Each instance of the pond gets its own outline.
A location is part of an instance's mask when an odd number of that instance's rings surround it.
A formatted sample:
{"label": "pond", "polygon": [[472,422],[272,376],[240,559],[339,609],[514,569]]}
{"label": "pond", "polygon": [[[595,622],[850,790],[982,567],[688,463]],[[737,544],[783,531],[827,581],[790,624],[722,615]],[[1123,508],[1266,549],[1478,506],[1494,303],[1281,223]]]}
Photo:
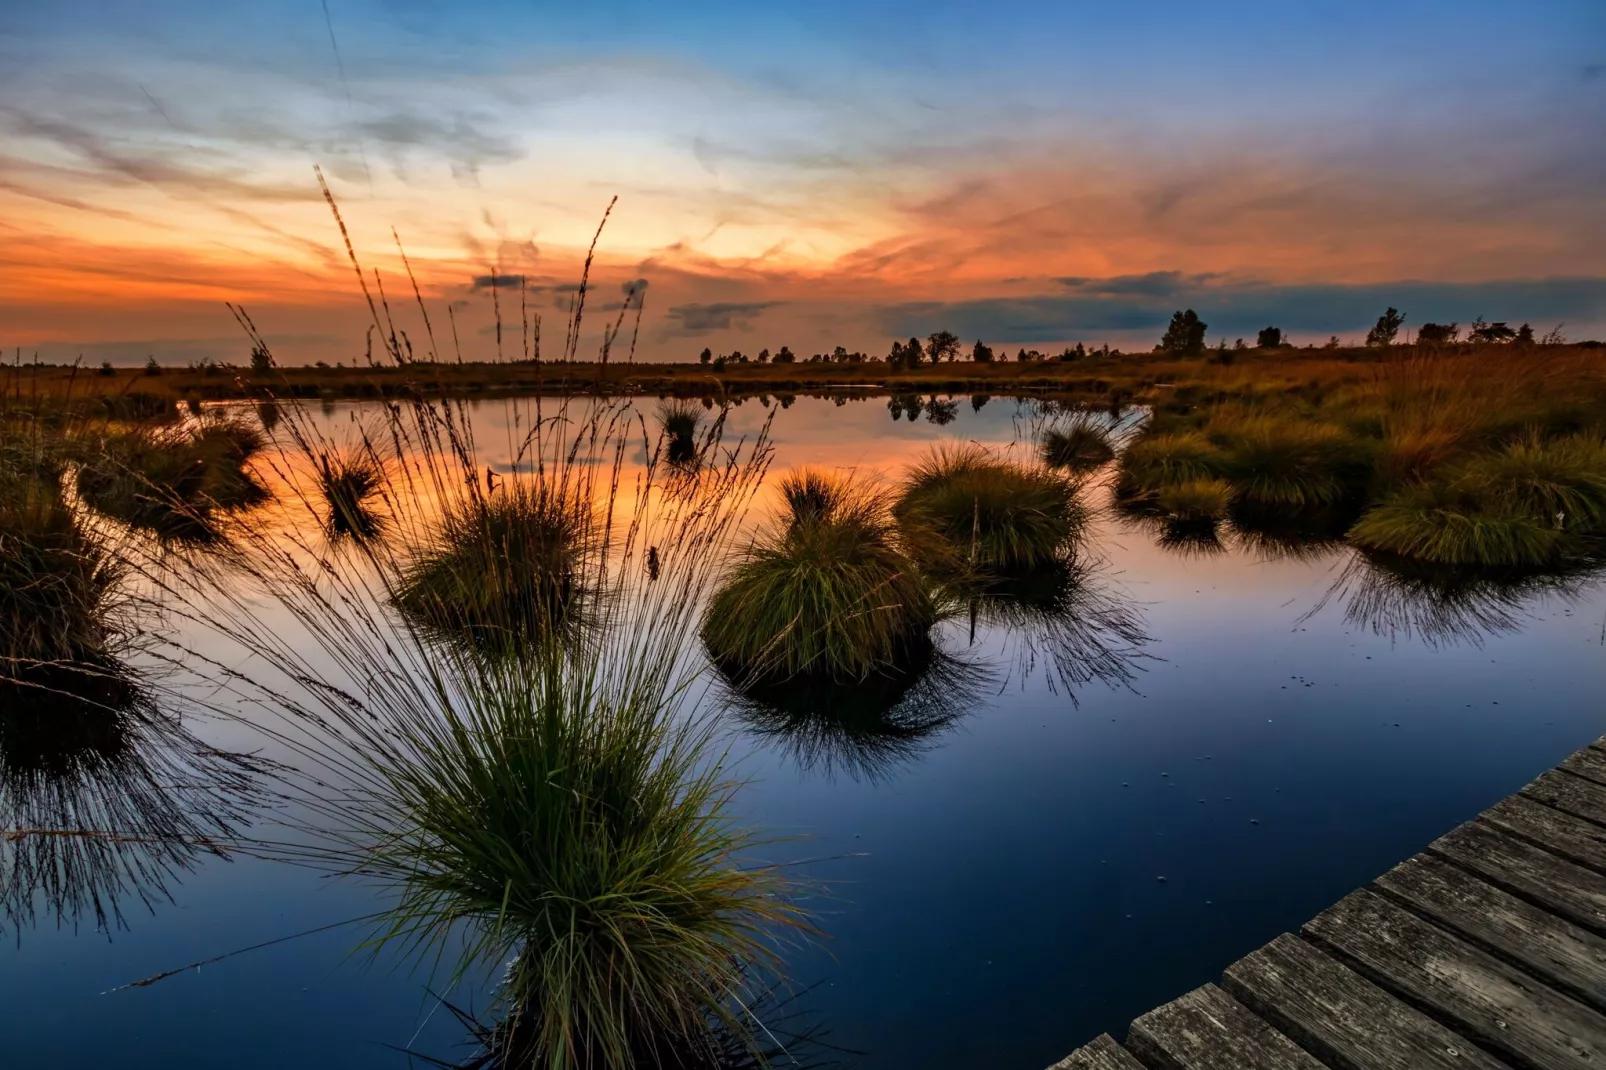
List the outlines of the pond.
{"label": "pond", "polygon": [[[1090,512],[1075,629],[985,612],[944,621],[936,632],[950,671],[900,707],[910,719],[896,734],[815,733],[750,708],[723,715],[743,787],[736,802],[742,820],[791,839],[779,847],[818,888],[808,904],[824,937],[788,950],[786,971],[797,993],[780,1013],[817,1026],[829,1048],[800,1047],[798,1059],[876,1068],[1045,1067],[1091,1037],[1215,977],[1226,964],[1303,921],[1601,734],[1606,599],[1590,575],[1514,588],[1468,582],[1452,590],[1407,580],[1337,544],[1298,545],[1225,533],[1218,542],[1164,540],[1149,523],[1111,510],[1107,473],[1081,490]],[[272,859],[193,852],[171,865],[132,842],[126,878],[59,918],[7,844],[8,903],[33,896],[34,918],[1,918],[0,1065],[152,1067],[407,1066],[406,1050],[448,1060],[470,1054],[467,1030],[439,995],[466,1009],[487,1004],[490,978],[469,976],[445,994],[391,956],[354,951],[362,930],[345,923],[382,909],[373,888]],[[1043,419],[1037,403],[963,397],[915,408],[903,400],[803,398],[769,408],[755,399],[731,410],[728,440],[753,435],[769,420],[775,473],[804,464],[896,478],[933,444],[958,438],[1027,455]],[[111,770],[50,769],[8,790],[74,796],[67,805],[106,815],[129,797],[130,778]],[[507,474],[511,402],[470,405],[485,464]],[[241,724],[190,724],[198,740],[148,740],[148,749],[258,746]],[[330,405],[312,418],[335,430],[365,416],[361,405]],[[148,986],[120,986],[214,957]]]}

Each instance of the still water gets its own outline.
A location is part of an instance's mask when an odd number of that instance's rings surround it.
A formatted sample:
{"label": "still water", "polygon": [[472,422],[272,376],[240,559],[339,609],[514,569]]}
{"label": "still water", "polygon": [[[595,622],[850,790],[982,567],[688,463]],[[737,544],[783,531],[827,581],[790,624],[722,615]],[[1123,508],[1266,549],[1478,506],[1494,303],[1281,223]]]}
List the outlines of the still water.
{"label": "still water", "polygon": [[[824,1030],[846,1064],[872,1068],[1043,1067],[1094,1035],[1214,977],[1227,963],[1304,920],[1602,733],[1606,599],[1590,582],[1499,597],[1478,590],[1447,600],[1394,584],[1340,547],[1281,554],[1229,537],[1215,553],[1161,547],[1153,531],[1107,510],[1108,489],[1094,482],[1089,615],[1127,622],[1124,637],[1092,628],[1077,651],[1100,661],[1093,672],[1054,661],[1055,644],[1004,620],[945,624],[943,646],[970,670],[941,688],[941,712],[897,747],[868,754],[807,743],[734,715],[727,719],[746,787],[740,805],[753,824],[797,839],[785,846],[823,890],[813,906],[826,939],[788,955],[798,1010]],[[0,925],[0,1066],[252,1067],[406,1067],[404,1048],[442,1058],[467,1055],[464,1030],[413,971],[352,951],[360,933],[349,926],[273,941],[368,914],[381,906],[370,890],[281,863],[203,856],[149,899],[120,897],[121,921]],[[932,443],[958,437],[1022,451],[1034,425],[1029,408],[998,398],[977,410],[963,398],[947,425],[891,418],[886,400],[799,400],[774,414],[775,470],[808,464],[896,474]],[[108,991],[143,977],[259,944],[269,945],[142,987]],[[752,432],[770,414],[753,400],[733,411],[733,432]],[[474,413],[487,429],[506,417],[501,403],[487,402]],[[200,725],[199,734],[238,747],[240,730]],[[483,1007],[485,987],[469,983],[454,998]],[[322,417],[337,424],[355,411],[341,406]]]}

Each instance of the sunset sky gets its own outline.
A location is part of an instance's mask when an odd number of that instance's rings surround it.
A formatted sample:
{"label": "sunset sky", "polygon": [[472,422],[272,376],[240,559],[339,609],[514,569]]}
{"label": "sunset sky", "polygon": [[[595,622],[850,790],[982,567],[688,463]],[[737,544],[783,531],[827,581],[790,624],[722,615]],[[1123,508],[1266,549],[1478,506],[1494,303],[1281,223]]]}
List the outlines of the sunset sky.
{"label": "sunset sky", "polygon": [[[1278,323],[1300,343],[1359,336],[1389,303],[1423,320],[1509,319],[1581,337],[1606,335],[1606,4],[1596,0],[1324,2],[886,2],[882,0],[689,4],[264,0],[252,4],[62,0],[0,8],[0,345],[53,359],[243,359],[247,346],[224,302],[243,303],[285,363],[359,358],[368,314],[313,169],[327,174],[365,266],[379,269],[395,308],[411,303],[390,228],[400,235],[442,335],[450,306],[465,356],[495,356],[489,277],[502,278],[502,316],[517,323],[519,276],[553,352],[585,250],[611,197],[620,198],[600,240],[581,356],[592,353],[627,284],[646,280],[640,357],[691,360],[701,348],[886,349],[891,339],[946,328],[1013,349],[1081,341],[1150,346],[1174,308],[1197,307],[1215,341]],[[522,325],[505,334],[504,356],[515,357]],[[421,346],[415,306],[399,316]]]}

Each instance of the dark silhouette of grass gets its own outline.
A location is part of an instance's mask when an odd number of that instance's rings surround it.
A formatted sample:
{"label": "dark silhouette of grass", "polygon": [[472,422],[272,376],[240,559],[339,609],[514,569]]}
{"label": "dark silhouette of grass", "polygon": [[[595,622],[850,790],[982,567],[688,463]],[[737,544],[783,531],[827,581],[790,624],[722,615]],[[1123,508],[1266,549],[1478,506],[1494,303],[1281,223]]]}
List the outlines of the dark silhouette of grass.
{"label": "dark silhouette of grass", "polygon": [[380,496],[384,483],[384,467],[370,451],[359,449],[341,451],[321,450],[316,457],[319,485],[327,510],[325,522],[332,536],[364,540],[380,537],[384,528],[383,516],[374,509],[374,499]]}

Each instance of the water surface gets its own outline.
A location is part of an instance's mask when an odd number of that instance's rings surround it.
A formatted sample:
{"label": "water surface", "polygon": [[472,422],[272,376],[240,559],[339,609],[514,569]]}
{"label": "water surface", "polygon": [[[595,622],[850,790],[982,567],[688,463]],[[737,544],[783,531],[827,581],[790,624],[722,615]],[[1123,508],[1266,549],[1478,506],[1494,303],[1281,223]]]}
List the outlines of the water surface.
{"label": "water surface", "polygon": [[[931,731],[881,755],[823,754],[730,717],[742,773],[753,779],[740,804],[752,823],[802,839],[786,845],[827,893],[814,903],[828,940],[789,955],[800,1003],[863,1068],[1043,1067],[1086,1040],[1216,976],[1226,964],[1303,921],[1600,734],[1605,601],[1594,583],[1444,603],[1395,585],[1342,547],[1279,555],[1228,537],[1217,553],[1162,548],[1151,529],[1101,509],[1088,542],[1101,606],[1118,606],[1141,622],[1145,642],[1115,645],[1124,668],[1067,688],[1040,641],[1000,623],[955,621],[943,627],[944,647],[970,671],[943,691],[949,705]],[[106,991],[156,972],[366,914],[381,906],[370,890],[279,863],[201,856],[146,904],[122,896],[123,925],[39,923],[7,931],[0,971],[0,1065],[156,1067],[407,1066],[402,1046],[441,1056],[462,1054],[463,1032],[414,971],[351,953],[358,934],[346,927],[282,942],[137,989]],[[890,417],[886,400],[801,400],[773,413],[777,469],[805,463],[896,474],[931,443],[956,436],[1020,450],[1033,414],[1005,398],[938,411],[947,424]],[[490,465],[506,406],[488,401],[475,411]],[[733,412],[733,432],[753,432],[771,413],[752,400]],[[238,727],[200,726],[223,745],[248,738]],[[1102,508],[1108,493],[1095,483],[1088,502]],[[324,419],[346,421],[354,410],[338,405]],[[472,984],[457,997],[484,1002]]]}

